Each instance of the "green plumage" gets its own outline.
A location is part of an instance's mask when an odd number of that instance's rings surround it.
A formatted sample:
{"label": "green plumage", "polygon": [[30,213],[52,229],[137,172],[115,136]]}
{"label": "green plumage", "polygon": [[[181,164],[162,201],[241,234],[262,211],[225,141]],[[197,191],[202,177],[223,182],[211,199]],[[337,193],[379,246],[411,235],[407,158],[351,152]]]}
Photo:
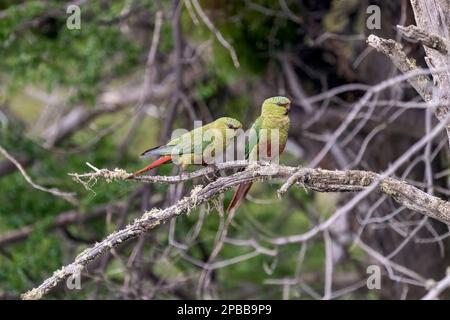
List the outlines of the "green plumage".
{"label": "green plumage", "polygon": [[[290,123],[289,117],[290,99],[283,97],[272,97],[264,101],[262,108],[261,116],[256,119],[250,130],[249,137],[249,142],[246,146],[246,151],[245,153],[246,159],[257,160],[270,160],[282,153],[287,142]],[[266,155],[266,159],[260,159],[260,155]],[[273,145],[278,145],[278,150],[273,149]],[[278,141],[271,141],[275,138]],[[276,151],[274,155],[272,151]]]}
{"label": "green plumage", "polygon": [[171,140],[166,145],[160,146],[146,151],[141,155],[146,156],[155,156],[178,155],[196,154],[200,155],[208,148],[216,147],[216,149],[220,149],[221,146],[226,147],[230,138],[233,138],[236,130],[242,128],[241,123],[233,118],[223,117],[201,127],[199,127]]}
{"label": "green plumage", "polygon": [[146,167],[135,172],[135,175],[141,174],[162,164],[171,162],[180,165],[184,168],[191,164],[210,164],[214,162],[216,156],[222,154],[231,140],[237,135],[242,127],[241,123],[233,118],[223,117],[204,126],[195,129],[169,141],[167,144],[150,149],[144,152],[142,156],[156,156],[161,157]]}
{"label": "green plumage", "polygon": [[[245,158],[251,161],[262,160],[268,161],[272,160],[278,156],[283,152],[287,142],[290,123],[289,117],[290,105],[290,100],[285,97],[278,96],[264,100],[262,107],[261,116],[256,119],[251,128],[249,133],[248,142],[245,149]],[[252,182],[240,184],[237,188],[227,209],[227,213],[237,208],[250,189]]]}

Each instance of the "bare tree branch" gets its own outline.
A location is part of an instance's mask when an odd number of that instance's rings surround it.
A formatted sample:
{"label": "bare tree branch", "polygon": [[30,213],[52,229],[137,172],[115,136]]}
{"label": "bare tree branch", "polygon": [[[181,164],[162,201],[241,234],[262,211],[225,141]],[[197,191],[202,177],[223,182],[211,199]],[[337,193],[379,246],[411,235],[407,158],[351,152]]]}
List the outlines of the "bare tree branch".
{"label": "bare tree branch", "polygon": [[[394,65],[403,73],[411,72],[419,69],[414,58],[409,58],[403,50],[401,45],[394,40],[384,39],[374,35],[370,35],[367,40],[367,43],[378,51],[383,53],[389,57]],[[408,81],[411,85],[420,95],[426,102],[431,101],[432,97],[431,87],[432,88],[430,79],[425,75],[418,75],[418,76],[409,78]]]}
{"label": "bare tree branch", "polygon": [[[99,256],[126,241],[137,237],[160,224],[166,222],[175,217],[188,212],[224,192],[230,188],[249,181],[281,179],[286,179],[294,174],[300,174],[297,184],[303,187],[322,192],[351,192],[363,190],[379,179],[380,175],[375,173],[355,170],[339,171],[282,166],[274,164],[262,164],[254,163],[248,164],[231,162],[222,164],[220,168],[215,168],[214,170],[240,167],[246,167],[246,170],[225,177],[221,177],[205,186],[196,186],[189,196],[182,199],[175,204],[165,209],[153,209],[144,213],[141,217],[125,228],[110,235],[92,248],[87,249],[77,256],[74,262],[58,270],[38,287],[23,295],[23,299],[40,299],[60,282],[72,274],[78,272]],[[378,185],[378,191],[387,195],[403,206],[444,222],[450,225],[450,203],[429,194],[397,178],[384,178]],[[98,170],[94,173],[75,176],[71,174],[77,179],[104,179],[108,181],[115,180],[125,180],[129,178],[129,174],[121,170],[110,171],[106,169]],[[164,177],[157,176],[151,177],[152,182],[166,182],[170,183],[182,181],[196,176],[204,176],[213,169],[207,168],[200,171],[202,175],[194,173],[182,176]]]}
{"label": "bare tree branch", "polygon": [[433,285],[432,289],[421,299],[423,300],[430,300],[437,299],[440,294],[445,290],[450,287],[450,266],[447,270],[447,275],[441,280]]}
{"label": "bare tree branch", "polygon": [[0,147],[0,153],[6,158],[14,164],[28,183],[34,188],[41,191],[49,193],[55,196],[61,197],[71,203],[76,205],[77,201],[74,193],[64,192],[56,188],[49,189],[35,183],[26,172],[20,163],[1,146]]}
{"label": "bare tree branch", "polygon": [[[448,13],[450,9],[449,1],[443,0],[430,1],[424,0],[411,0],[411,5],[413,9],[417,26],[396,26],[400,31],[408,37],[421,42],[424,46],[426,54],[425,60],[431,70],[442,68],[448,68],[449,54],[448,47],[449,43],[450,21],[448,17]],[[435,109],[435,115],[440,121],[444,121],[449,110],[448,108],[450,100],[448,93],[450,90],[450,71],[437,74],[432,74],[433,78],[433,84],[426,76],[416,76],[407,80],[426,102],[431,102],[434,98],[442,104]],[[414,59],[410,58],[404,53],[400,44],[393,40],[382,39],[374,35],[370,35],[367,40],[368,44],[389,57],[395,66],[403,73],[409,72],[418,69]],[[450,144],[450,123],[446,128],[449,142]]]}
{"label": "bare tree branch", "polygon": [[424,45],[430,48],[437,50],[442,54],[448,54],[449,45],[446,39],[445,39],[440,36],[435,34],[431,34],[420,28],[414,25],[406,26],[408,27],[398,25],[397,28],[403,35],[409,39],[421,42]]}
{"label": "bare tree branch", "polygon": [[[99,205],[93,208],[88,212],[85,213],[78,210],[71,210],[58,214],[48,228],[50,230],[57,228],[66,226],[73,223],[79,223],[97,218],[106,215],[107,212],[115,213],[120,211],[120,209],[124,208],[124,202],[118,202],[116,203],[111,203]],[[32,225],[28,226],[25,226],[15,230],[0,235],[0,247],[4,247],[10,245],[27,238],[33,231],[33,226]]]}
{"label": "bare tree branch", "polygon": [[219,42],[220,42],[222,46],[228,50],[232,59],[233,63],[236,68],[240,68],[240,64],[235,50],[223,36],[220,32],[214,25],[207,15],[205,13],[201,7],[198,1],[199,0],[191,0],[194,7],[200,17],[205,24],[211,31],[216,37]]}

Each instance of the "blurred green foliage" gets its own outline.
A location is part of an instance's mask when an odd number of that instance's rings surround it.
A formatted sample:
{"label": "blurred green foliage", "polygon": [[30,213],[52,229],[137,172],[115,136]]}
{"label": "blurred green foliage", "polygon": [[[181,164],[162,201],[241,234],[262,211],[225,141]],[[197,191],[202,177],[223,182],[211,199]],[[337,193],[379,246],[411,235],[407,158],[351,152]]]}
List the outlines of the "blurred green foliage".
{"label": "blurred green foliage", "polygon": [[[0,40],[1,46],[0,77],[9,95],[19,95],[24,86],[32,84],[51,90],[56,88],[75,89],[70,101],[94,105],[96,96],[109,81],[129,75],[144,67],[148,45],[124,34],[113,20],[120,16],[123,8],[129,1],[95,1],[83,7],[81,30],[68,30],[65,26],[65,12],[61,10],[61,1],[27,1],[18,6],[11,5],[13,1],[1,2],[0,7],[6,17],[0,19]],[[277,54],[290,49],[303,41],[305,35],[297,22],[275,15],[267,15],[249,7],[245,1],[216,0],[200,2],[224,36],[235,48],[241,64],[241,69],[234,68],[228,51],[223,48],[203,22],[195,26],[185,9],[182,14],[183,34],[187,41],[199,43],[213,39],[213,59],[206,61],[206,76],[195,83],[194,96],[205,101],[214,116],[228,115],[252,121],[258,106],[252,106],[252,96],[231,94],[229,87],[240,86],[249,89],[272,64],[277,64]],[[81,244],[69,253],[59,232],[47,232],[46,228],[55,216],[74,207],[64,200],[31,188],[18,172],[0,178],[0,233],[33,224],[33,233],[27,240],[6,249],[6,254],[0,257],[0,290],[20,293],[40,282],[87,245]],[[94,186],[95,193],[86,190],[70,178],[66,173],[87,171],[85,162],[93,163],[98,167],[114,167],[117,148],[129,126],[120,127],[115,134],[101,139],[90,152],[53,154],[41,147],[37,141],[22,133],[27,130],[22,123],[10,123],[1,128],[0,144],[15,154],[26,153],[37,162],[27,171],[38,183],[77,193],[80,200],[80,211],[87,211],[95,205],[126,199],[136,186],[128,182],[98,183]],[[252,190],[254,197],[273,200],[270,204],[260,205],[249,201],[243,204],[236,217],[237,229],[233,229],[231,237],[252,238],[257,232],[268,236],[282,236],[309,230],[309,219],[301,209],[293,208],[287,200],[276,200],[276,184],[257,185]],[[249,284],[251,288],[261,288],[267,278],[292,277],[297,267],[299,244],[277,248],[262,238],[261,245],[279,251],[276,257],[261,255],[217,271],[217,277],[222,285],[220,294],[225,298],[243,298],[239,289]],[[197,243],[187,253],[200,260],[205,260],[205,252],[212,252],[220,220],[219,214],[210,202],[211,210],[207,215]],[[170,260],[152,261],[155,273],[165,280],[196,273],[199,269],[174,253]],[[311,242],[308,247],[308,256],[301,271],[314,273],[324,269],[324,246],[319,242]],[[134,146],[139,149],[157,142],[159,131],[158,123],[151,118],[140,128]],[[110,231],[103,218],[82,228],[75,226],[69,229],[80,236],[101,239]],[[161,226],[150,235],[156,244],[145,248],[144,256],[152,257],[168,247],[168,227]],[[199,211],[195,211],[177,220],[176,238],[183,239],[198,221]],[[110,281],[120,284],[124,279],[125,263],[116,259],[104,270]],[[159,53],[164,55],[173,49],[171,23],[167,20],[163,23]],[[229,259],[249,252],[249,248],[225,244],[219,259]],[[93,139],[88,130],[76,134],[63,146],[82,145]],[[292,198],[306,206],[315,206],[313,197],[302,190],[293,190]],[[257,295],[262,298],[279,298],[282,290],[279,286],[269,286]],[[142,166],[135,155],[126,154],[123,161],[128,169]],[[276,1],[263,0],[257,4],[278,13],[280,4]],[[96,122],[97,126],[106,127],[125,115],[121,114]],[[143,8],[151,12],[155,11],[156,1],[136,1]],[[91,293],[89,289],[79,292],[65,292],[71,297],[85,298]],[[152,192],[164,196],[168,187],[164,185],[155,185]],[[294,10],[299,13],[303,10],[298,1],[285,1]],[[162,166],[160,173],[171,174],[171,166]],[[290,212],[282,219],[273,219],[278,212]],[[170,11],[170,1],[161,1],[165,11]],[[100,284],[100,293],[108,293],[106,285]],[[231,194],[227,193],[220,203],[230,201]],[[140,213],[138,209],[129,217],[130,221]],[[124,253],[129,255],[131,248],[126,248]]]}
{"label": "blurred green foliage", "polygon": [[[18,89],[29,83],[43,85],[49,90],[59,87],[68,87],[77,89],[73,100],[95,103],[95,97],[98,93],[102,83],[109,77],[128,73],[132,67],[136,67],[143,49],[136,43],[127,39],[115,24],[108,24],[107,21],[119,16],[126,1],[115,1],[110,5],[97,1],[83,8],[81,19],[82,25],[81,29],[67,29],[66,24],[67,15],[59,0],[52,1],[32,1],[24,2],[20,6],[8,5],[0,5],[0,9],[4,9],[5,18],[0,19],[0,38],[2,58],[0,62],[0,72],[7,75],[9,89]],[[151,1],[145,1],[143,5],[150,5]]]}

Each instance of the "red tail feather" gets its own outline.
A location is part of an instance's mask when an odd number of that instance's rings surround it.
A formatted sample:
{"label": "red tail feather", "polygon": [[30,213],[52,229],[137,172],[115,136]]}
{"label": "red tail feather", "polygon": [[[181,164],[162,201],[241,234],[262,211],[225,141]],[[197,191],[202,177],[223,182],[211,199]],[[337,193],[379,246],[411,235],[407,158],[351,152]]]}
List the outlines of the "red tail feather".
{"label": "red tail feather", "polygon": [[162,157],[161,157],[149,165],[133,173],[133,177],[134,176],[141,174],[159,166],[172,160],[171,156],[164,156]]}
{"label": "red tail feather", "polygon": [[247,183],[243,183],[238,186],[233,195],[233,197],[227,209],[227,213],[238,208],[240,204],[245,197],[249,191],[252,185],[252,181]]}

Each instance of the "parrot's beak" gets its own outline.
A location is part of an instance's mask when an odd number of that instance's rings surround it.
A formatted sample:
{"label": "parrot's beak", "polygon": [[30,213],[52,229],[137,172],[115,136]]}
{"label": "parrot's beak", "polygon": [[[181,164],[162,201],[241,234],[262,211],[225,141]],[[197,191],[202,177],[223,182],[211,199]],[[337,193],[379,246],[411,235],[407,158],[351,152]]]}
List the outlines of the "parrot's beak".
{"label": "parrot's beak", "polygon": [[289,114],[291,107],[291,106],[292,105],[288,104],[285,106],[286,110],[286,115]]}

